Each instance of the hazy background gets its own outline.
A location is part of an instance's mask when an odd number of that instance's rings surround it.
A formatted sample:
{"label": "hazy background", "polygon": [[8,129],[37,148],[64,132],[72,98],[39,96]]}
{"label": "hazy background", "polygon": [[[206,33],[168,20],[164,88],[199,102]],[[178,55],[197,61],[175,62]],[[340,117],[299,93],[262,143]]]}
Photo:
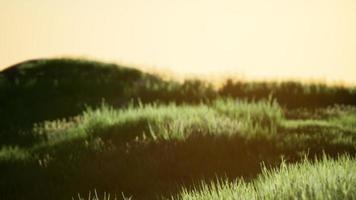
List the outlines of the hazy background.
{"label": "hazy background", "polygon": [[241,74],[248,78],[287,78],[320,79],[328,81],[343,81],[347,83],[356,83],[356,0],[350,0],[200,0],[59,0],[0,0],[0,69],[21,61],[34,58],[66,56],[85,57],[168,71],[177,74]]}

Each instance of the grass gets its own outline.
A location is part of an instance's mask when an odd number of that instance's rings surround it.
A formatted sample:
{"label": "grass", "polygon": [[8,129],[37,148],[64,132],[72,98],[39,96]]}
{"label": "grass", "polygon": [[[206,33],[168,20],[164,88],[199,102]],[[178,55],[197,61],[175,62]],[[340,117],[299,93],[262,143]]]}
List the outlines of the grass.
{"label": "grass", "polygon": [[283,117],[282,109],[273,101],[262,101],[254,103],[248,103],[244,101],[235,101],[231,99],[221,99],[208,104],[200,104],[195,106],[189,105],[185,105],[177,106],[176,104],[162,105],[152,104],[142,105],[138,107],[128,106],[127,108],[118,110],[104,104],[98,109],[88,109],[82,115],[66,121],[50,121],[38,124],[34,128],[33,132],[42,137],[45,144],[51,144],[75,138],[95,136],[104,136],[111,133],[116,134],[117,139],[134,138],[138,137],[156,140],[168,140],[177,139],[182,140],[194,133],[220,135],[232,135],[241,133],[245,133],[245,137],[251,137],[257,134],[264,135],[273,134]]}
{"label": "grass", "polygon": [[114,194],[113,196],[104,192],[105,193],[101,196],[98,194],[96,190],[94,190],[94,194],[93,195],[90,191],[87,197],[82,197],[79,193],[78,196],[79,197],[75,198],[73,196],[72,200],[119,200],[117,199],[124,200],[132,200],[132,198],[131,197],[127,197],[122,193],[120,197],[121,198],[117,198],[116,194],[115,196]]}
{"label": "grass", "polygon": [[285,200],[290,199],[313,200],[356,199],[356,161],[346,156],[344,156],[336,160],[330,159],[325,157],[321,160],[314,162],[307,160],[297,164],[289,165],[282,163],[280,167],[272,170],[268,170],[264,168],[262,174],[255,180],[251,182],[241,181],[227,182],[229,181],[220,181],[213,183],[203,183],[199,186],[193,189],[184,189],[177,197],[171,198],[177,200],[195,200],[216,199],[227,200],[240,199],[253,200],[262,199],[267,200],[278,199]]}
{"label": "grass", "polygon": [[[184,82],[166,81],[158,77],[113,64],[67,59],[56,59],[26,62],[0,72],[0,191],[0,199],[69,199],[73,197],[81,199],[173,199],[293,199],[326,199],[336,198],[347,199],[354,198],[354,175],[356,148],[356,128],[355,89],[351,88],[289,82],[277,83],[245,83],[229,81],[221,88],[213,88],[211,84],[196,80],[188,80]],[[85,197],[76,194],[86,194],[92,190],[96,191]],[[109,196],[110,193],[126,195]]]}
{"label": "grass", "polygon": [[25,150],[15,146],[16,147],[11,147],[12,146],[8,147],[4,147],[0,149],[0,162],[8,162],[14,160],[12,161],[24,160],[28,159],[29,155],[28,154],[29,152]]}
{"label": "grass", "polygon": [[[311,200],[356,199],[356,161],[345,154],[337,159],[331,159],[325,156],[321,159],[312,161],[306,159],[299,163],[291,165],[282,162],[278,168],[272,169],[263,168],[262,172],[255,180],[251,181],[238,180],[232,181],[217,180],[209,183],[201,182],[198,186],[194,186],[188,189],[184,187],[178,195],[165,199],[178,200],[205,200],[209,199],[224,200],[233,200],[237,199],[250,200],[256,200],[260,199],[269,200],[279,199],[284,200],[292,199]],[[101,198],[95,193],[94,198],[89,194],[88,198],[83,198],[79,195],[78,200],[109,200],[110,196],[106,194]],[[123,194],[122,199],[128,199]]]}
{"label": "grass", "polygon": [[334,157],[344,153],[355,155],[356,131],[353,126],[355,113],[344,111],[340,107],[329,112],[327,117],[315,119],[286,118],[283,110],[273,99],[255,102],[239,101],[231,99],[220,99],[208,103],[202,103],[197,105],[151,104],[129,105],[123,109],[116,109],[104,104],[100,108],[94,109],[89,108],[82,114],[69,120],[59,120],[43,122],[34,126],[32,133],[37,134],[38,141],[29,147],[4,147],[0,152],[0,169],[3,173],[0,178],[2,193],[5,199],[13,196],[12,189],[17,188],[17,199],[27,197],[31,199],[45,198],[50,199],[67,199],[78,193],[84,194],[95,188],[101,193],[106,192],[119,193],[123,192],[134,199],[155,199],[179,193],[182,186],[190,188],[200,181],[212,181],[219,177],[224,177],[230,181],[243,177],[247,180],[252,180],[262,172],[261,163],[264,162],[267,168],[272,169],[280,165],[283,156],[288,164],[303,160],[305,153],[309,153],[309,158],[320,157],[324,154]]}
{"label": "grass", "polygon": [[[125,142],[133,140],[161,141],[176,140],[183,140],[193,136],[211,136],[216,137],[220,136],[241,137],[247,140],[252,139],[273,140],[280,143],[286,142],[289,138],[300,137],[298,145],[302,145],[302,137],[310,137],[315,142],[319,140],[332,144],[337,141],[343,144],[354,145],[356,116],[354,112],[344,112],[339,109],[334,111],[336,115],[327,117],[323,119],[288,119],[284,117],[283,110],[275,101],[268,100],[251,103],[244,101],[237,101],[230,99],[219,99],[208,104],[190,105],[180,105],[172,104],[166,105],[148,104],[137,107],[131,105],[124,109],[118,110],[104,104],[98,109],[88,109],[81,115],[69,120],[64,120],[50,121],[38,124],[34,127],[33,131],[41,141],[35,146],[38,148],[76,139],[84,140],[97,137],[106,138],[110,138],[117,142]],[[291,148],[294,144],[288,144]]]}
{"label": "grass", "polygon": [[88,107],[99,108],[103,100],[110,106],[117,108],[126,107],[130,100],[137,106],[140,100],[144,104],[149,103],[168,104],[172,103],[196,105],[202,103],[208,103],[221,98],[232,98],[251,102],[269,98],[273,98],[284,108],[307,108],[312,109],[330,106],[337,104],[356,106],[356,91],[354,87],[331,86],[324,84],[310,84],[294,82],[242,82],[238,80],[229,80],[220,88],[214,88],[211,83],[198,80],[187,80],[183,82],[179,82],[172,80],[165,80],[157,76],[139,71],[139,70],[114,64],[86,60],[61,58],[63,59],[43,59],[24,62],[10,67],[0,72],[0,127],[0,146],[19,145],[24,147],[33,145],[38,139],[35,134],[30,133],[34,124],[61,119],[67,119],[81,114]]}
{"label": "grass", "polygon": [[228,96],[238,98],[254,99],[256,100],[263,99],[271,95],[276,99],[280,105],[290,108],[308,108],[310,109],[324,107],[335,105],[355,105],[356,99],[356,91],[355,87],[347,87],[340,85],[331,86],[321,83],[303,83],[294,81],[274,82],[245,82],[238,80],[228,80],[218,92],[223,96]]}

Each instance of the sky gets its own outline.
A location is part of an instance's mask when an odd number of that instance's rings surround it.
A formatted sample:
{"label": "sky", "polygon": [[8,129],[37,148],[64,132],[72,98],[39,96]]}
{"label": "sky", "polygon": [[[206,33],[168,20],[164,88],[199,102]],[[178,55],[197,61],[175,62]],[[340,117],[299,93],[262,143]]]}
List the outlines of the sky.
{"label": "sky", "polygon": [[193,74],[202,76],[215,75],[228,75],[256,79],[296,79],[329,81],[349,83],[356,83],[356,0],[350,0],[151,0],[0,0],[0,69],[28,59],[60,57],[79,57],[119,63],[149,69],[165,71],[177,75]]}

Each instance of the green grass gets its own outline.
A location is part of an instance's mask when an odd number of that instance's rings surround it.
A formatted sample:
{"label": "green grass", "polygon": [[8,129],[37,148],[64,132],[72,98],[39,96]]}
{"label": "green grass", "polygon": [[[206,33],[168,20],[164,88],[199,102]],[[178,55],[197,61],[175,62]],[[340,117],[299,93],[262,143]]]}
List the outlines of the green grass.
{"label": "green grass", "polygon": [[136,102],[140,99],[144,103],[160,102],[159,103],[195,104],[212,101],[222,97],[231,97],[251,101],[265,99],[271,96],[283,107],[294,108],[316,108],[337,105],[356,105],[356,91],[355,87],[333,86],[322,84],[317,84],[293,82],[245,82],[237,80],[229,80],[220,88],[214,88],[211,83],[198,80],[188,80],[181,82],[171,80],[167,81],[157,76],[139,71],[139,70],[115,64],[86,60],[61,58],[63,59],[43,59],[25,62],[12,66],[0,72],[0,103],[1,107],[0,124],[0,145],[15,145],[28,146],[37,141],[37,138],[31,138],[27,133],[34,123],[40,123],[47,120],[54,120],[76,116],[84,111],[87,106],[95,108],[99,107],[103,99],[111,106],[118,108],[125,107],[131,98]]}
{"label": "green grass", "polygon": [[312,162],[308,160],[304,160],[304,162],[292,165],[288,165],[283,162],[279,168],[271,170],[264,168],[262,174],[255,180],[251,182],[241,181],[227,182],[229,181],[220,181],[213,183],[203,183],[199,186],[192,189],[183,189],[180,195],[172,199],[181,200],[201,200],[212,199],[229,200],[240,199],[253,200],[262,199],[267,200],[278,199],[285,200],[290,199],[313,200],[356,199],[356,161],[346,156],[344,156],[336,160],[329,159],[325,157],[317,162]]}
{"label": "green grass", "polygon": [[57,143],[66,140],[70,140],[76,138],[84,138],[92,136],[101,136],[105,137],[105,134],[115,134],[116,139],[143,138],[155,140],[171,140],[175,139],[182,140],[188,137],[193,133],[208,134],[216,136],[221,135],[227,135],[243,134],[246,138],[255,136],[258,137],[268,136],[274,134],[283,117],[282,109],[273,101],[262,101],[254,103],[248,103],[244,101],[235,101],[231,99],[220,99],[209,104],[189,105],[183,105],[179,106],[175,104],[164,105],[150,104],[142,105],[138,107],[130,106],[124,109],[118,110],[104,104],[98,109],[88,109],[81,115],[69,120],[64,120],[50,121],[34,125],[33,132],[43,139],[44,145]]}
{"label": "green grass", "polygon": [[[69,59],[54,59],[22,63],[0,73],[0,199],[69,199],[74,198],[95,200],[104,199],[109,200],[108,194],[125,194],[109,198],[156,199],[168,198],[189,199],[229,198],[262,199],[311,199],[354,198],[354,179],[356,147],[356,126],[355,89],[317,84],[304,84],[292,82],[268,83],[229,81],[221,88],[214,88],[208,83],[197,80],[189,80],[182,82],[163,80],[159,77],[113,64]],[[95,190],[95,195],[77,196]]]}
{"label": "green grass", "polygon": [[9,146],[11,147],[4,147],[0,149],[0,162],[4,162],[15,161],[24,160],[28,159],[29,155],[29,152],[25,150],[18,147],[13,147]]}
{"label": "green grass", "polygon": [[355,105],[356,99],[356,88],[339,85],[332,86],[321,83],[304,83],[295,81],[271,82],[261,81],[263,82],[246,82],[239,80],[235,80],[231,79],[226,81],[222,88],[219,89],[219,93],[224,96],[259,100],[272,95],[282,106],[290,108],[308,108],[310,109],[331,106],[336,104],[343,105]]}
{"label": "green grass", "polygon": [[31,199],[45,198],[50,199],[67,199],[79,193],[84,194],[95,188],[101,193],[106,192],[119,194],[123,192],[134,199],[156,199],[160,197],[167,197],[179,193],[183,186],[190,188],[200,181],[210,182],[218,177],[224,177],[231,181],[243,177],[247,180],[252,180],[262,172],[261,163],[264,162],[267,168],[271,169],[280,165],[283,156],[288,164],[302,160],[305,154],[310,158],[320,157],[324,154],[333,157],[346,153],[354,155],[356,151],[354,122],[355,112],[340,107],[329,110],[325,117],[306,119],[285,117],[284,110],[273,99],[255,102],[239,101],[231,99],[220,99],[207,103],[194,105],[160,104],[150,104],[130,105],[122,109],[116,109],[104,104],[99,108],[86,110],[82,114],[68,120],[56,120],[36,124],[32,131],[39,141],[28,147],[3,147],[0,152],[0,169],[3,173],[0,178],[3,197],[11,197],[13,188],[18,189],[17,198],[27,197]]}
{"label": "green grass", "polygon": [[[118,142],[126,142],[132,140],[145,140],[149,141],[172,140],[183,140],[195,135],[204,136],[227,136],[234,137],[238,136],[247,140],[252,139],[273,140],[281,144],[297,137],[299,147],[303,144],[303,136],[307,140],[319,141],[332,144],[336,142],[351,146],[355,145],[355,127],[356,117],[355,112],[347,112],[340,109],[333,110],[334,115],[328,111],[330,116],[322,119],[288,119],[284,117],[283,110],[275,101],[268,100],[251,103],[244,101],[237,101],[230,99],[219,99],[208,104],[190,105],[179,105],[173,104],[165,105],[151,104],[141,105],[137,107],[131,105],[126,108],[118,110],[104,104],[99,109],[88,109],[81,115],[69,120],[63,120],[49,121],[35,125],[33,132],[38,138],[42,138],[41,142],[35,145],[37,147],[54,145],[54,144],[77,139],[83,140],[98,137],[111,138]],[[292,149],[294,144],[288,144]],[[306,148],[310,144],[306,144]]]}
{"label": "green grass", "polygon": [[[272,200],[276,199],[285,200],[293,199],[310,200],[323,200],[346,199],[356,199],[356,161],[348,156],[343,156],[336,159],[330,159],[325,156],[320,160],[311,161],[307,159],[297,164],[289,165],[283,162],[278,168],[272,169],[263,168],[262,173],[254,180],[249,182],[242,180],[229,181],[219,180],[208,183],[203,182],[196,186],[189,188],[183,188],[180,194],[166,199],[174,200],[206,200],[210,199],[219,200],[234,200],[238,199],[247,200],[259,200],[257,199]],[[78,200],[109,200],[110,196],[106,194],[101,198],[95,193],[92,198],[90,192],[87,198],[83,198],[79,195]],[[123,194],[122,199],[128,199]]]}
{"label": "green grass", "polygon": [[103,195],[99,195],[95,189],[93,193],[92,195],[92,192],[88,192],[90,193],[86,196],[88,197],[84,197],[79,194],[77,198],[72,197],[72,200],[119,200],[117,199],[124,200],[132,200],[132,198],[130,197],[126,197],[122,192],[119,198],[118,199],[117,195],[112,195],[105,192],[104,193]]}

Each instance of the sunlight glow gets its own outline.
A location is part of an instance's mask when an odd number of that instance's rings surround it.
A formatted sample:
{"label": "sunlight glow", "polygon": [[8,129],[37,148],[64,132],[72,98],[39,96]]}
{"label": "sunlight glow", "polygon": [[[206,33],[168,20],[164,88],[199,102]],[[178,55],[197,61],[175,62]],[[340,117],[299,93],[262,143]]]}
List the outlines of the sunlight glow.
{"label": "sunlight glow", "polygon": [[64,56],[84,57],[170,71],[175,74],[238,74],[251,78],[263,79],[278,78],[321,79],[327,81],[343,81],[347,83],[356,83],[356,0],[251,0],[247,1],[239,0],[77,0],[1,0],[0,5],[0,69],[27,59]]}

